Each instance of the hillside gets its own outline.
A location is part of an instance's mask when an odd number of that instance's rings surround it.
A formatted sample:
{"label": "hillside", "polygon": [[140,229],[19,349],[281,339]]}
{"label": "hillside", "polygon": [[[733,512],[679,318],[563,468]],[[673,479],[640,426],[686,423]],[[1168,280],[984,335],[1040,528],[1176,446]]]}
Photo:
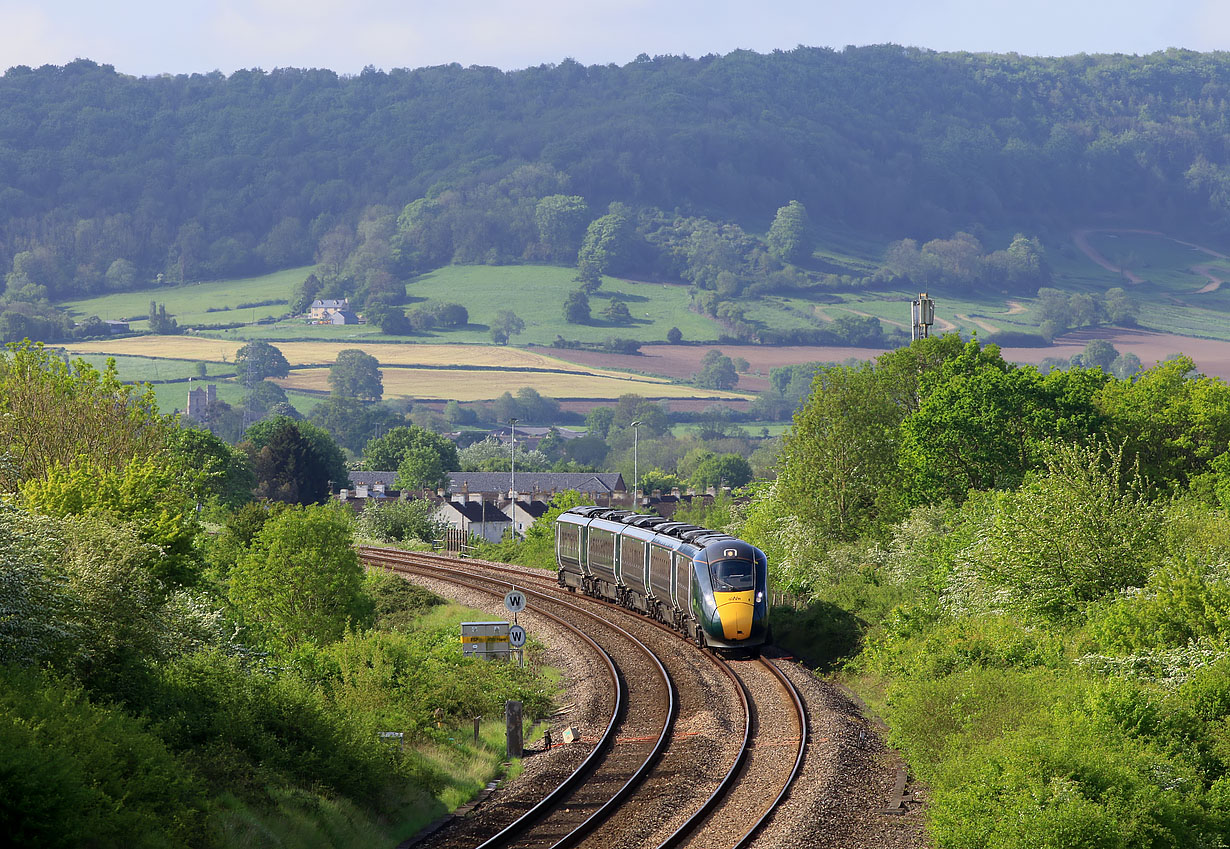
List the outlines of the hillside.
{"label": "hillside", "polygon": [[[0,83],[0,266],[28,252],[15,271],[55,296],[130,285],[133,280],[191,280],[248,274],[308,262],[334,226],[354,223],[373,204],[399,209],[417,198],[461,199],[472,216],[484,209],[467,191],[488,195],[520,166],[536,166],[535,179],[514,189],[514,201],[567,192],[600,212],[612,201],[702,215],[763,230],[779,205],[798,198],[817,223],[897,238],[943,236],[975,222],[1004,227],[1039,219],[1074,222],[1146,209],[1152,223],[1219,220],[1227,209],[1225,127],[1228,56],[1172,51],[1140,57],[1086,56],[1046,59],[980,54],[945,54],[888,45],[839,51],[809,48],[763,55],[742,51],[723,56],[642,58],[623,66],[583,66],[571,61],[513,72],[457,65],[342,77],[323,69],[131,78],[83,59],[63,67],[10,68]],[[475,244],[453,245],[453,254],[500,254],[512,231],[497,210],[474,227]]]}

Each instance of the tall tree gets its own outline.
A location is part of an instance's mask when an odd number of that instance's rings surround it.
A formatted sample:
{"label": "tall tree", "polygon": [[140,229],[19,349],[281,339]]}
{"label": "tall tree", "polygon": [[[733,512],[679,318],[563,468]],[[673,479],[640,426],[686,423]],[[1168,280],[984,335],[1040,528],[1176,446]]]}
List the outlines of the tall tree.
{"label": "tall tree", "polygon": [[427,451],[435,455],[444,471],[459,470],[457,446],[451,439],[416,425],[393,427],[383,435],[368,442],[363,451],[363,469],[370,471],[391,471],[399,469],[407,456],[418,451]]}
{"label": "tall tree", "polygon": [[797,264],[808,258],[812,250],[809,219],[805,207],[798,200],[792,200],[785,206],[779,208],[766,236],[766,241],[773,256],[783,261]]}
{"label": "tall tree", "polygon": [[382,374],[376,358],[359,349],[344,349],[338,353],[337,357],[329,372],[328,381],[334,393],[342,397],[373,401],[381,399],[383,392]]}
{"label": "tall tree", "polygon": [[259,630],[268,645],[285,650],[304,644],[323,645],[340,639],[357,616],[362,589],[363,570],[353,546],[351,516],[336,507],[310,507],[284,511],[270,518],[255,536],[250,551],[236,564],[230,575],[230,599],[246,622]]}
{"label": "tall tree", "polygon": [[235,353],[235,365],[238,376],[245,385],[251,385],[271,377],[286,377],[289,373],[289,364],[281,351],[270,343],[258,340],[245,344]]}
{"label": "tall tree", "polygon": [[739,378],[732,359],[717,349],[712,349],[703,356],[700,365],[700,370],[693,376],[693,382],[702,387],[723,390],[733,389],[738,383]]}
{"label": "tall tree", "polygon": [[[318,453],[300,431],[301,424],[284,416],[269,421],[269,427],[256,434],[261,444],[248,440],[240,445],[247,452],[256,480],[255,493],[257,497],[280,502],[304,504],[323,502],[329,495],[330,470],[325,457]],[[251,439],[254,427],[246,434]]]}

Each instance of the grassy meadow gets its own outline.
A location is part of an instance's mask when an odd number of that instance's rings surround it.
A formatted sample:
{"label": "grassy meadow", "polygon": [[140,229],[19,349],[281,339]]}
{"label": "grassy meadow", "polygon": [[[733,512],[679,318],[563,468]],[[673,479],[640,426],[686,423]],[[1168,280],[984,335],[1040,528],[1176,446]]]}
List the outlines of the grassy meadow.
{"label": "grassy meadow", "polygon": [[181,327],[188,328],[204,324],[251,322],[283,315],[289,310],[286,304],[239,309],[239,304],[273,300],[289,301],[293,297],[295,288],[315,269],[314,265],[283,270],[260,276],[229,280],[201,282],[104,295],[66,302],[61,305],[78,321],[94,314],[103,319],[132,319],[132,330],[148,330],[149,301],[153,300],[165,305],[168,313],[175,317]]}

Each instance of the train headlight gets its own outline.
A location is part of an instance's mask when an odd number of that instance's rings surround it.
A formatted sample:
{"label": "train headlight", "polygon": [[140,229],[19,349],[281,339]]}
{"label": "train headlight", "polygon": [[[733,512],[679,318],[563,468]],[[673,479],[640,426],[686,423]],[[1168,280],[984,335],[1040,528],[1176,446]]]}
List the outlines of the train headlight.
{"label": "train headlight", "polygon": [[762,602],[764,599],[764,594],[763,590],[757,590],[755,596],[755,602],[758,603]]}

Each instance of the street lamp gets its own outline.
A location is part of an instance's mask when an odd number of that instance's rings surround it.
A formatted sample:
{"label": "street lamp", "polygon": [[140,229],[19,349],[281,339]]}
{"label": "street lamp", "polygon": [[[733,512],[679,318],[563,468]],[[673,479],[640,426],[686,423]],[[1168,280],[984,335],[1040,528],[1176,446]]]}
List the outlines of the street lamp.
{"label": "street lamp", "polygon": [[[515,500],[516,485],[515,487],[515,452],[516,448],[515,433],[515,425],[520,421],[516,418],[510,418],[509,423],[511,427],[511,440],[512,444],[511,453],[511,481],[510,485],[512,496]],[[515,524],[514,526],[514,536],[515,534]]]}
{"label": "street lamp", "polygon": [[639,420],[634,420],[629,425],[634,429],[634,471],[633,492],[634,502],[637,502],[639,507],[639,499],[637,495],[639,484],[639,426],[643,423]]}

